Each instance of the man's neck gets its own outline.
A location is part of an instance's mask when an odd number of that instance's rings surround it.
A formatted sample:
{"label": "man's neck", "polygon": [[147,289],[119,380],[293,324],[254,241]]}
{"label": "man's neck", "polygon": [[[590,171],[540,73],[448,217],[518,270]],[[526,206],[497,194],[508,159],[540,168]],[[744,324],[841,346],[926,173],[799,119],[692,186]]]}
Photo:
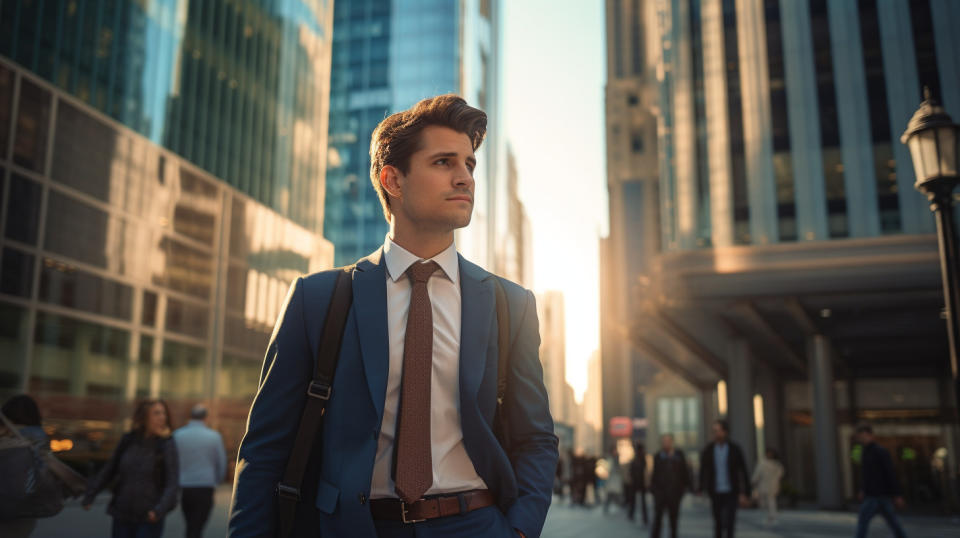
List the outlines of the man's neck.
{"label": "man's neck", "polygon": [[422,259],[430,259],[443,252],[453,243],[454,235],[452,230],[439,232],[419,229],[409,224],[400,222],[394,217],[391,221],[391,227],[389,236],[392,241],[404,249]]}

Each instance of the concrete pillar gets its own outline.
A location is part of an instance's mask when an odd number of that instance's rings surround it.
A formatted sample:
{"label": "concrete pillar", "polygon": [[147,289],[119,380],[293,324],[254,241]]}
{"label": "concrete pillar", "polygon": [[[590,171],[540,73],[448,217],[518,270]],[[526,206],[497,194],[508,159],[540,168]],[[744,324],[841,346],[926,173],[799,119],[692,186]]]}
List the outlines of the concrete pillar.
{"label": "concrete pillar", "polygon": [[747,341],[737,339],[732,344],[728,373],[728,418],[730,426],[730,438],[742,448],[748,466],[751,470],[756,462],[756,443],[753,404],[754,386],[752,357]]}
{"label": "concrete pillar", "polygon": [[808,340],[808,355],[810,382],[812,397],[814,447],[817,500],[819,507],[829,509],[842,507],[842,499],[839,466],[835,400],[834,395],[833,371],[830,342],[823,335],[815,335]]}
{"label": "concrete pillar", "polygon": [[782,456],[783,451],[782,436],[782,425],[780,413],[781,407],[781,401],[780,384],[776,372],[769,368],[765,368],[762,373],[760,385],[758,392],[762,395],[763,403],[764,426],[763,431],[765,448],[775,448]]}

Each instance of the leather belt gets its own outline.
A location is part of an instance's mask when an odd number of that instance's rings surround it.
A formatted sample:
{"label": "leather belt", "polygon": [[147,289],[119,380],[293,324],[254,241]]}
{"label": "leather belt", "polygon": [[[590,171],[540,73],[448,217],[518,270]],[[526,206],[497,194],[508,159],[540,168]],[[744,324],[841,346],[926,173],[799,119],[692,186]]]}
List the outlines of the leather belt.
{"label": "leather belt", "polygon": [[455,494],[441,495],[429,498],[423,498],[411,504],[406,503],[399,499],[374,499],[370,501],[370,508],[373,519],[386,520],[401,521],[405,523],[413,523],[443,517],[465,513],[496,504],[494,496],[489,490],[474,490]]}

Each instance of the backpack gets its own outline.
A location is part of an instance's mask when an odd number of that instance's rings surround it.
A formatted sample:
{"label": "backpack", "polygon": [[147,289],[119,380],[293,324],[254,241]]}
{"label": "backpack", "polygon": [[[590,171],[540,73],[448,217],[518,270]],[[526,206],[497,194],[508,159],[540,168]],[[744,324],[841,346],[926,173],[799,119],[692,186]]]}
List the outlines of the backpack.
{"label": "backpack", "polygon": [[46,461],[43,453],[30,441],[23,437],[12,423],[0,413],[3,421],[10,433],[0,438],[0,474],[6,484],[0,490],[0,520],[49,517],[57,514],[63,509],[65,493],[63,486]]}
{"label": "backpack", "polygon": [[[297,507],[301,500],[301,487],[306,476],[313,477],[318,472],[319,464],[313,448],[319,441],[324,410],[331,396],[334,375],[343,333],[352,301],[352,275],[355,265],[340,268],[327,312],[314,366],[314,376],[307,389],[308,398],[300,420],[294,444],[281,480],[277,486],[277,494],[280,538],[288,538],[293,531]],[[504,409],[510,344],[509,333],[510,329],[509,312],[505,293],[499,277],[494,277],[498,330],[498,356],[497,402],[493,430],[502,447],[509,453],[508,425]]]}

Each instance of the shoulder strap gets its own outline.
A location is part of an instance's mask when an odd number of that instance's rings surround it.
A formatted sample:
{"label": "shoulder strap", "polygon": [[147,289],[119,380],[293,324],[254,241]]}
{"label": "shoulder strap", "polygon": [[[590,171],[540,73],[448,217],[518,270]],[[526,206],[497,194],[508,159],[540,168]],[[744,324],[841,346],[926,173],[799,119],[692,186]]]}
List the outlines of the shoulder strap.
{"label": "shoulder strap", "polygon": [[293,528],[297,505],[301,498],[301,487],[310,457],[314,452],[314,445],[321,427],[325,407],[331,396],[333,381],[344,329],[352,302],[352,274],[354,265],[343,267],[338,274],[335,286],[325,319],[325,323],[318,348],[313,377],[307,388],[307,399],[293,446],[282,479],[277,487],[280,531],[280,538],[290,537]]}
{"label": "shoulder strap", "polygon": [[510,344],[510,316],[505,292],[499,278],[494,276],[498,332],[498,352],[497,403],[495,419],[497,423],[494,430],[503,448],[508,451],[509,431],[507,418],[504,408],[504,403],[507,385],[507,377],[509,366]]}

